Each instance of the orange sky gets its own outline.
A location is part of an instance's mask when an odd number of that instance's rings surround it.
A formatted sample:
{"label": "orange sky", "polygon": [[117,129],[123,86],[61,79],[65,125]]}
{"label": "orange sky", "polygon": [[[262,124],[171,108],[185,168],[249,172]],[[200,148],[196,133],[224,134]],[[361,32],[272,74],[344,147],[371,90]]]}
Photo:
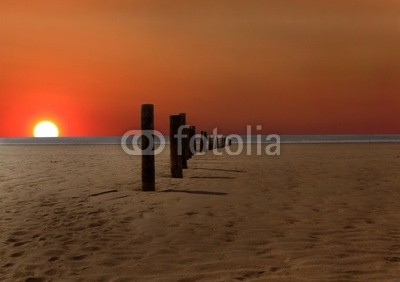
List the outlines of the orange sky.
{"label": "orange sky", "polygon": [[66,1],[42,0],[1,0],[0,8],[0,137],[31,136],[34,124],[43,119],[51,119],[59,125],[63,136],[99,136],[122,135],[126,130],[138,128],[140,103],[154,103],[156,107],[156,128],[166,133],[170,114],[187,111],[190,123],[208,130],[217,125],[226,133],[245,133],[247,124],[262,124],[266,133],[293,134],[349,134],[400,133],[400,2],[395,0],[337,0],[333,1],[309,0],[290,0],[239,1],[231,0],[194,1],[184,0],[167,1],[87,0]]}

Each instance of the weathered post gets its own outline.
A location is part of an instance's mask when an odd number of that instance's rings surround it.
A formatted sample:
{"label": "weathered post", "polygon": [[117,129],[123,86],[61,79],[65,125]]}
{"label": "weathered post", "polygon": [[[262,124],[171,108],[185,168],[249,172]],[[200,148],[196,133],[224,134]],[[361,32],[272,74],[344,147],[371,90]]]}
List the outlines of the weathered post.
{"label": "weathered post", "polygon": [[207,132],[205,131],[201,131],[200,148],[200,152],[205,153],[207,150],[206,144],[207,136]]}
{"label": "weathered post", "polygon": [[186,165],[182,167],[185,169],[189,168],[188,167],[188,162],[187,162],[190,158],[189,140],[190,140],[188,136],[190,135],[190,129],[187,127],[185,127],[182,131],[182,135],[185,136],[182,141],[183,147],[182,149],[183,153],[184,160],[183,164],[185,164]]}
{"label": "weathered post", "polygon": [[[182,167],[183,169],[187,169],[188,167],[187,163],[188,145],[188,141],[187,137],[185,137],[181,139],[182,143],[181,142],[182,149],[181,147],[182,156],[181,154],[182,162]],[[180,126],[186,126],[186,113],[180,113]],[[183,128],[182,132],[181,130],[182,136],[187,136],[188,134],[188,130],[187,128]]]}
{"label": "weathered post", "polygon": [[171,177],[174,178],[183,178],[182,165],[182,156],[178,154],[178,136],[177,138],[179,128],[181,124],[181,117],[178,115],[174,115],[170,116],[170,151],[171,173]]}
{"label": "weathered post", "polygon": [[208,147],[209,151],[213,150],[213,136],[212,135],[208,137]]}
{"label": "weathered post", "polygon": [[[197,143],[197,139],[194,139],[194,148],[193,155],[195,155],[197,151],[198,148]],[[196,128],[196,126],[193,126],[193,130],[192,135],[193,133],[193,138],[195,138],[197,133]]]}
{"label": "weathered post", "polygon": [[217,135],[213,135],[212,144],[213,142],[213,148],[214,150],[217,149],[218,145],[218,136]]}
{"label": "weathered post", "polygon": [[142,191],[155,191],[155,168],[154,145],[154,106],[151,104],[142,105],[141,112],[141,121],[142,139],[141,143],[142,155]]}
{"label": "weathered post", "polygon": [[193,149],[189,144],[189,151],[190,149],[189,155],[191,159],[195,154],[196,150],[196,140],[194,140],[194,138],[196,134],[196,126],[190,126],[189,130],[190,132],[189,136],[189,140],[190,144],[193,144]]}
{"label": "weathered post", "polygon": [[191,159],[192,155],[192,152],[190,148],[190,144],[192,136],[192,126],[189,126],[188,129],[188,151],[187,158],[188,160]]}

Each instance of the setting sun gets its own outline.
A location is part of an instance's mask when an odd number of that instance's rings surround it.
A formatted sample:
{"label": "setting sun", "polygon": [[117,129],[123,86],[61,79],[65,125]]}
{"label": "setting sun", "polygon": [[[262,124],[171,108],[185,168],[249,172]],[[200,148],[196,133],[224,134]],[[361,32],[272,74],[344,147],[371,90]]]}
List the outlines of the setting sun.
{"label": "setting sun", "polygon": [[34,129],[34,137],[58,137],[59,135],[59,130],[57,126],[52,122],[48,121],[42,121],[37,124]]}

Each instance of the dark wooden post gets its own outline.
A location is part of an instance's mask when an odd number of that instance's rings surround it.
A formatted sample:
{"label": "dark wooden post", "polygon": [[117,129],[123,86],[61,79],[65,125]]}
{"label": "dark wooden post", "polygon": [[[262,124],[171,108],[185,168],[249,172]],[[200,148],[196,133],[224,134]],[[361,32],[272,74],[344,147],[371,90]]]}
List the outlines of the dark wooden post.
{"label": "dark wooden post", "polygon": [[212,134],[210,137],[209,135],[208,142],[208,147],[210,151],[214,149],[214,145],[213,142],[214,144],[213,139],[214,141],[213,137],[214,138]]}
{"label": "dark wooden post", "polygon": [[142,135],[142,172],[142,191],[155,191],[155,168],[154,145],[154,106],[150,104],[146,104],[142,105],[141,112],[141,130],[146,131],[147,135]]}
{"label": "dark wooden post", "polygon": [[192,149],[189,145],[189,151],[190,149],[189,155],[191,159],[195,154],[197,145],[196,147],[196,140],[193,140],[194,138],[196,134],[196,127],[194,126],[190,126],[189,131],[190,131],[189,138],[189,142],[191,143],[193,141],[193,147]]}
{"label": "dark wooden post", "polygon": [[193,127],[191,126],[189,126],[188,131],[188,136],[189,134],[188,141],[188,153],[187,158],[190,159],[192,158],[192,151],[190,147],[190,142],[192,138],[193,134]]}
{"label": "dark wooden post", "polygon": [[200,152],[202,152],[203,153],[207,151],[206,144],[207,136],[207,132],[205,131],[201,131],[200,147]]}
{"label": "dark wooden post", "polygon": [[188,131],[188,136],[189,134],[188,141],[188,153],[187,158],[190,159],[191,159],[192,155],[192,152],[190,147],[190,143],[192,136],[192,126],[189,126]]}
{"label": "dark wooden post", "polygon": [[[188,167],[188,161],[190,157],[189,142],[189,137],[184,137],[186,138],[183,138],[183,150],[184,164],[187,165],[182,167],[185,169],[189,168]],[[190,129],[187,127],[185,127],[182,132],[183,135],[185,136],[189,136],[190,134]]]}
{"label": "dark wooden post", "polygon": [[[197,139],[195,139],[194,142],[194,149],[193,154],[194,156],[197,151]],[[194,139],[197,133],[196,130],[196,126],[193,126],[193,131],[192,133]]]}
{"label": "dark wooden post", "polygon": [[[182,167],[183,169],[187,169],[188,168],[187,161],[187,140],[188,140],[186,137],[181,139],[182,143],[181,146],[183,147],[181,148],[182,154],[181,156],[182,160]],[[186,113],[180,113],[180,126],[185,126],[186,124]],[[188,132],[186,128],[184,128],[181,132],[181,133],[184,137],[186,135],[187,137]]]}
{"label": "dark wooden post", "polygon": [[174,115],[170,116],[170,151],[171,173],[171,177],[174,178],[183,178],[182,165],[182,156],[178,154],[178,130],[181,124],[181,117],[178,115]]}

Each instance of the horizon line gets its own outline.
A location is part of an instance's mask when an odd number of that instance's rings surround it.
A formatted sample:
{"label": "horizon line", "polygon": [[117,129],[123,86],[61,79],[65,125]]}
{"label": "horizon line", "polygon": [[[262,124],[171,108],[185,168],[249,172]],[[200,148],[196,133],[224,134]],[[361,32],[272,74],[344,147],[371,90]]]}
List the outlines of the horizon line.
{"label": "horizon line", "polygon": [[[349,134],[343,135],[333,134],[331,135],[279,135],[282,144],[308,144],[341,143],[400,143],[400,134]],[[120,145],[120,143],[122,136],[97,136],[93,137],[87,136],[79,137],[75,136],[71,137],[61,136],[63,137],[0,137],[0,145]],[[261,143],[277,143],[275,142],[269,142],[264,138],[270,135],[264,134],[259,135],[251,135],[250,142],[251,144],[257,143],[257,136],[261,136]],[[240,135],[243,139],[244,143],[248,143],[247,135]],[[166,144],[169,144],[168,136],[164,135],[166,139]],[[236,140],[233,140],[233,144],[237,144]]]}

